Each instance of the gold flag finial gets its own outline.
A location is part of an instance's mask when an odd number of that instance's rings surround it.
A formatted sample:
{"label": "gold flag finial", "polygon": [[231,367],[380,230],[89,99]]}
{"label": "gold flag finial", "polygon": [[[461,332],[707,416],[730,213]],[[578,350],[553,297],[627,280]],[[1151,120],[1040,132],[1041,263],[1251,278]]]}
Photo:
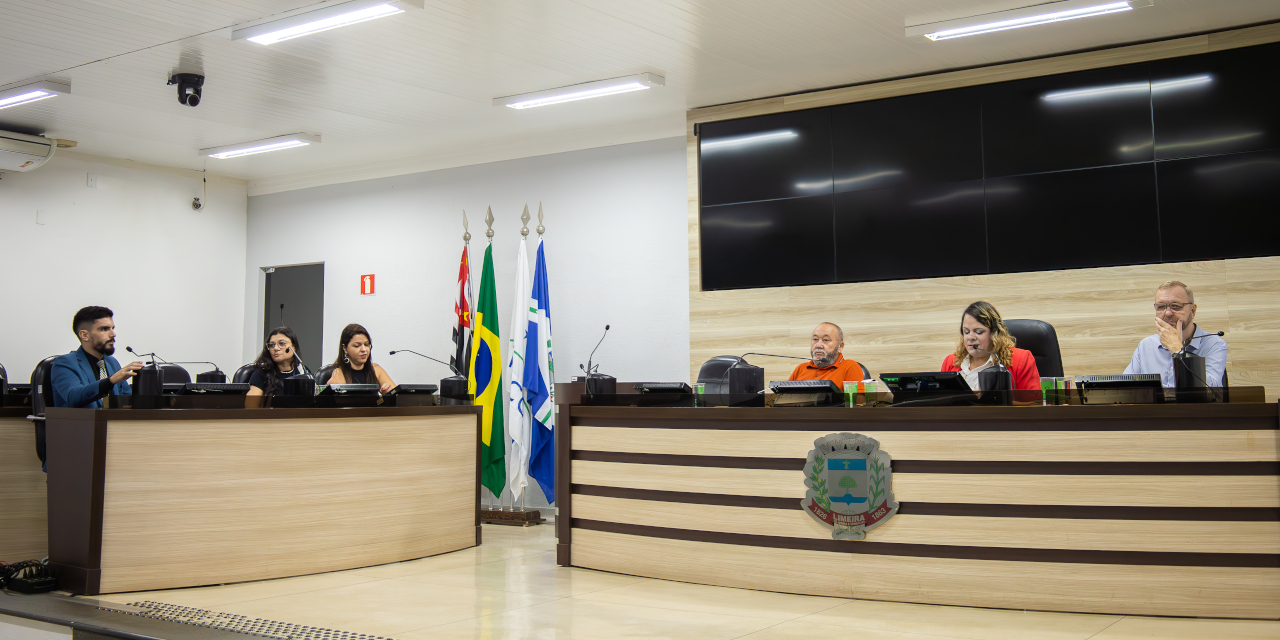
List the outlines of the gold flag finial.
{"label": "gold flag finial", "polygon": [[488,227],[486,231],[486,236],[491,244],[494,233],[492,226],[494,219],[491,206],[487,210],[485,221]]}
{"label": "gold flag finial", "polygon": [[471,237],[468,228],[468,220],[466,216],[465,210],[462,211],[463,219],[464,232],[463,236],[464,244],[469,244]]}
{"label": "gold flag finial", "polygon": [[539,224],[536,228],[536,231],[540,237],[545,232],[545,228],[543,224],[543,209],[540,201],[538,207],[538,212],[537,216]]}
{"label": "gold flag finial", "polygon": [[531,218],[529,212],[527,202],[519,219],[522,221],[521,235],[525,237],[529,234],[529,230],[527,224]]}

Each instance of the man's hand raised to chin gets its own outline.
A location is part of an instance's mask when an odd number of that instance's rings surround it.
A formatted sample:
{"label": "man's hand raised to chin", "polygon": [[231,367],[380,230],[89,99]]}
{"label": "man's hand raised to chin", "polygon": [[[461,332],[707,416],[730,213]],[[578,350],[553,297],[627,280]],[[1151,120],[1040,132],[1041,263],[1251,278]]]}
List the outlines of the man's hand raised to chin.
{"label": "man's hand raised to chin", "polygon": [[1184,346],[1183,335],[1183,325],[1180,319],[1175,327],[1156,316],[1155,321],[1160,339],[1162,345],[1172,353],[1176,353],[1183,350]]}

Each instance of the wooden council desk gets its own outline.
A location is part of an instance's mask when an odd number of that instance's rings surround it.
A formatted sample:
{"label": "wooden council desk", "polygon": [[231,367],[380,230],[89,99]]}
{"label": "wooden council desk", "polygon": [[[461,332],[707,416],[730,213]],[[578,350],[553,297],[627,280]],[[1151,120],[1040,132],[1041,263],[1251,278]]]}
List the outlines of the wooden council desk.
{"label": "wooden council desk", "polygon": [[42,558],[47,555],[46,485],[39,458],[36,453],[33,423],[25,419],[31,410],[26,407],[0,407],[0,561],[11,563]]}
{"label": "wooden council desk", "polygon": [[[569,399],[558,410],[558,564],[685,582],[792,593],[889,601],[1019,609],[1177,616],[1280,618],[1280,409],[1277,404],[911,408],[656,408],[573,406],[574,394],[556,391]],[[901,504],[900,513],[859,541],[839,541],[801,510],[805,459],[815,439],[837,431],[871,435],[892,458],[892,489]]]}
{"label": "wooden council desk", "polygon": [[250,581],[348,569],[430,556],[479,545],[479,406],[405,407],[405,408],[157,410],[123,409],[48,409],[47,416],[49,561],[62,590],[88,595]]}

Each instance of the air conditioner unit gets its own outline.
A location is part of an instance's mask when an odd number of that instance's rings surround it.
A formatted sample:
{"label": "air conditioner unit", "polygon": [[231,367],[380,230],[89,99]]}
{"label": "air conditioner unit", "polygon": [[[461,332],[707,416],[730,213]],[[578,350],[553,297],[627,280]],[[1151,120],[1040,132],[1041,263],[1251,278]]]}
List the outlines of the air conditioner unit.
{"label": "air conditioner unit", "polygon": [[0,131],[0,172],[6,171],[25,172],[33,170],[41,166],[53,156],[57,147],[56,139],[10,132]]}

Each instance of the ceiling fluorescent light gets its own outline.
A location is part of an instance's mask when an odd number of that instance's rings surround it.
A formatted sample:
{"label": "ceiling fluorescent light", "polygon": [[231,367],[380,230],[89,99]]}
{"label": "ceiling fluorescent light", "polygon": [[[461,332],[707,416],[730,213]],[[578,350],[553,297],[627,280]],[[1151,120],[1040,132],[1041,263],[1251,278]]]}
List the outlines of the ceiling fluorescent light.
{"label": "ceiling fluorescent light", "polygon": [[236,144],[204,149],[200,149],[200,155],[220,159],[227,159],[298,147],[321,142],[321,136],[302,133],[288,135],[280,136]]}
{"label": "ceiling fluorescent light", "polygon": [[907,27],[904,34],[908,37],[923,36],[936,41],[976,35],[1126,11],[1152,5],[1152,0],[1066,0],[1017,9],[933,23]]}
{"label": "ceiling fluorescent light", "polygon": [[517,109],[524,109],[636,91],[665,85],[665,78],[648,72],[634,75],[552,89],[492,99],[492,106],[506,106]]}
{"label": "ceiling fluorescent light", "polygon": [[70,84],[51,81],[41,81],[14,87],[0,91],[0,109],[26,104],[70,93]]}
{"label": "ceiling fluorescent light", "polygon": [[259,44],[267,45],[404,12],[403,5],[423,7],[422,0],[349,0],[311,11],[297,14],[248,27],[232,30],[232,40],[246,39]]}

